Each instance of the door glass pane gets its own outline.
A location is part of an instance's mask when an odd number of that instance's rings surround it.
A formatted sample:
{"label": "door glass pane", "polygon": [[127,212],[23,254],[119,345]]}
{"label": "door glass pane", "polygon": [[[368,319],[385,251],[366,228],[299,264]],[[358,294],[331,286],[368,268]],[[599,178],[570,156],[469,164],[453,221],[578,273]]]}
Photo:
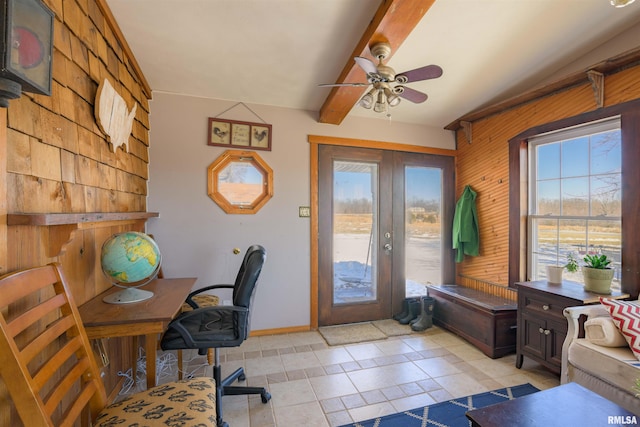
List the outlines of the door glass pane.
{"label": "door glass pane", "polygon": [[406,166],[405,171],[405,292],[407,297],[425,295],[425,284],[440,284],[442,280],[441,264],[442,258],[441,220],[442,178],[441,169],[424,167]]}
{"label": "door glass pane", "polygon": [[378,165],[373,163],[350,161],[334,161],[333,170],[333,297],[333,304],[342,304],[377,300],[376,269],[377,262],[378,196]]}

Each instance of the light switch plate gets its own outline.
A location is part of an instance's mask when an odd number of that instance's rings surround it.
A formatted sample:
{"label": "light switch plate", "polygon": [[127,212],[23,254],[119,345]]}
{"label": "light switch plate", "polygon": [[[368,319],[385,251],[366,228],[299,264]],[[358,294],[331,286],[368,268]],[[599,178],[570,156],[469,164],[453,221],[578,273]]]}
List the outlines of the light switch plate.
{"label": "light switch plate", "polygon": [[299,206],[299,217],[310,217],[310,207],[308,206]]}

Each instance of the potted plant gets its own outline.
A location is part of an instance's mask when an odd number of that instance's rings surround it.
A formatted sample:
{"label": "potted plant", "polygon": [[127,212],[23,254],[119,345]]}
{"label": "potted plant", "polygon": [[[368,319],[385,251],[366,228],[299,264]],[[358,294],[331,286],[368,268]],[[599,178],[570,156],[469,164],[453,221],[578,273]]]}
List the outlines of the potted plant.
{"label": "potted plant", "polygon": [[573,253],[568,253],[567,258],[567,263],[563,266],[558,266],[558,265],[546,267],[547,271],[547,278],[549,283],[554,283],[558,284],[562,283],[562,275],[564,268],[571,273],[575,273],[578,269],[578,262]]}
{"label": "potted plant", "polygon": [[578,262],[573,253],[574,252],[571,252],[567,254],[567,263],[565,266],[568,272],[573,273],[577,272],[579,267],[579,266]]}
{"label": "potted plant", "polygon": [[583,259],[585,263],[582,269],[585,285],[585,290],[603,294],[611,294],[611,284],[615,270],[609,267],[611,261],[603,254],[587,254]]}

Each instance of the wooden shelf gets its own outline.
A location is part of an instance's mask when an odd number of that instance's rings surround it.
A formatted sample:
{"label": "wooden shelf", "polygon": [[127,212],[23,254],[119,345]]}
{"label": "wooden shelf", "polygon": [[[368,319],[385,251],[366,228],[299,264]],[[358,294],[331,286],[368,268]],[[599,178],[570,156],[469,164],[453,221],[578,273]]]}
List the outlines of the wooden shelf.
{"label": "wooden shelf", "polygon": [[110,213],[99,212],[95,213],[15,213],[7,215],[7,226],[41,226],[46,227],[46,249],[48,257],[56,257],[62,254],[67,243],[71,241],[73,237],[73,233],[78,229],[89,228],[88,223],[93,227],[100,226],[108,226],[125,222],[145,221],[150,218],[159,217],[159,213],[155,212],[116,212]]}
{"label": "wooden shelf", "polygon": [[62,225],[86,223],[92,222],[121,221],[144,219],[155,217],[159,217],[159,213],[155,212],[125,212],[103,213],[49,213],[37,214],[23,213],[7,214],[7,225],[32,225],[45,226]]}

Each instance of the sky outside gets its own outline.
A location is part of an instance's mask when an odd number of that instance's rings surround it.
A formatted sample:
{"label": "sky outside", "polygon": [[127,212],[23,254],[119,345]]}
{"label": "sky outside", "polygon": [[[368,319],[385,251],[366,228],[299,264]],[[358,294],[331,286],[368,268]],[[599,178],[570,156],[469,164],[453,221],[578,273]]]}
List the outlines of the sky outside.
{"label": "sky outside", "polygon": [[563,199],[580,198],[587,199],[590,191],[592,195],[600,195],[617,189],[615,200],[621,200],[620,186],[621,156],[620,130],[598,134],[555,143],[545,144],[537,146],[537,175],[538,179],[537,196],[538,200],[559,200],[561,194]]}
{"label": "sky outside", "polygon": [[[372,175],[377,176],[377,164],[365,164],[368,170],[356,171],[339,171],[337,166],[334,175],[334,198],[337,200],[344,200],[365,198],[371,201]],[[407,167],[405,170],[407,200],[415,199],[434,200],[439,202],[441,197],[441,170],[436,168],[418,167]],[[358,163],[359,167],[364,163]],[[352,162],[341,162],[344,163],[354,163]]]}

